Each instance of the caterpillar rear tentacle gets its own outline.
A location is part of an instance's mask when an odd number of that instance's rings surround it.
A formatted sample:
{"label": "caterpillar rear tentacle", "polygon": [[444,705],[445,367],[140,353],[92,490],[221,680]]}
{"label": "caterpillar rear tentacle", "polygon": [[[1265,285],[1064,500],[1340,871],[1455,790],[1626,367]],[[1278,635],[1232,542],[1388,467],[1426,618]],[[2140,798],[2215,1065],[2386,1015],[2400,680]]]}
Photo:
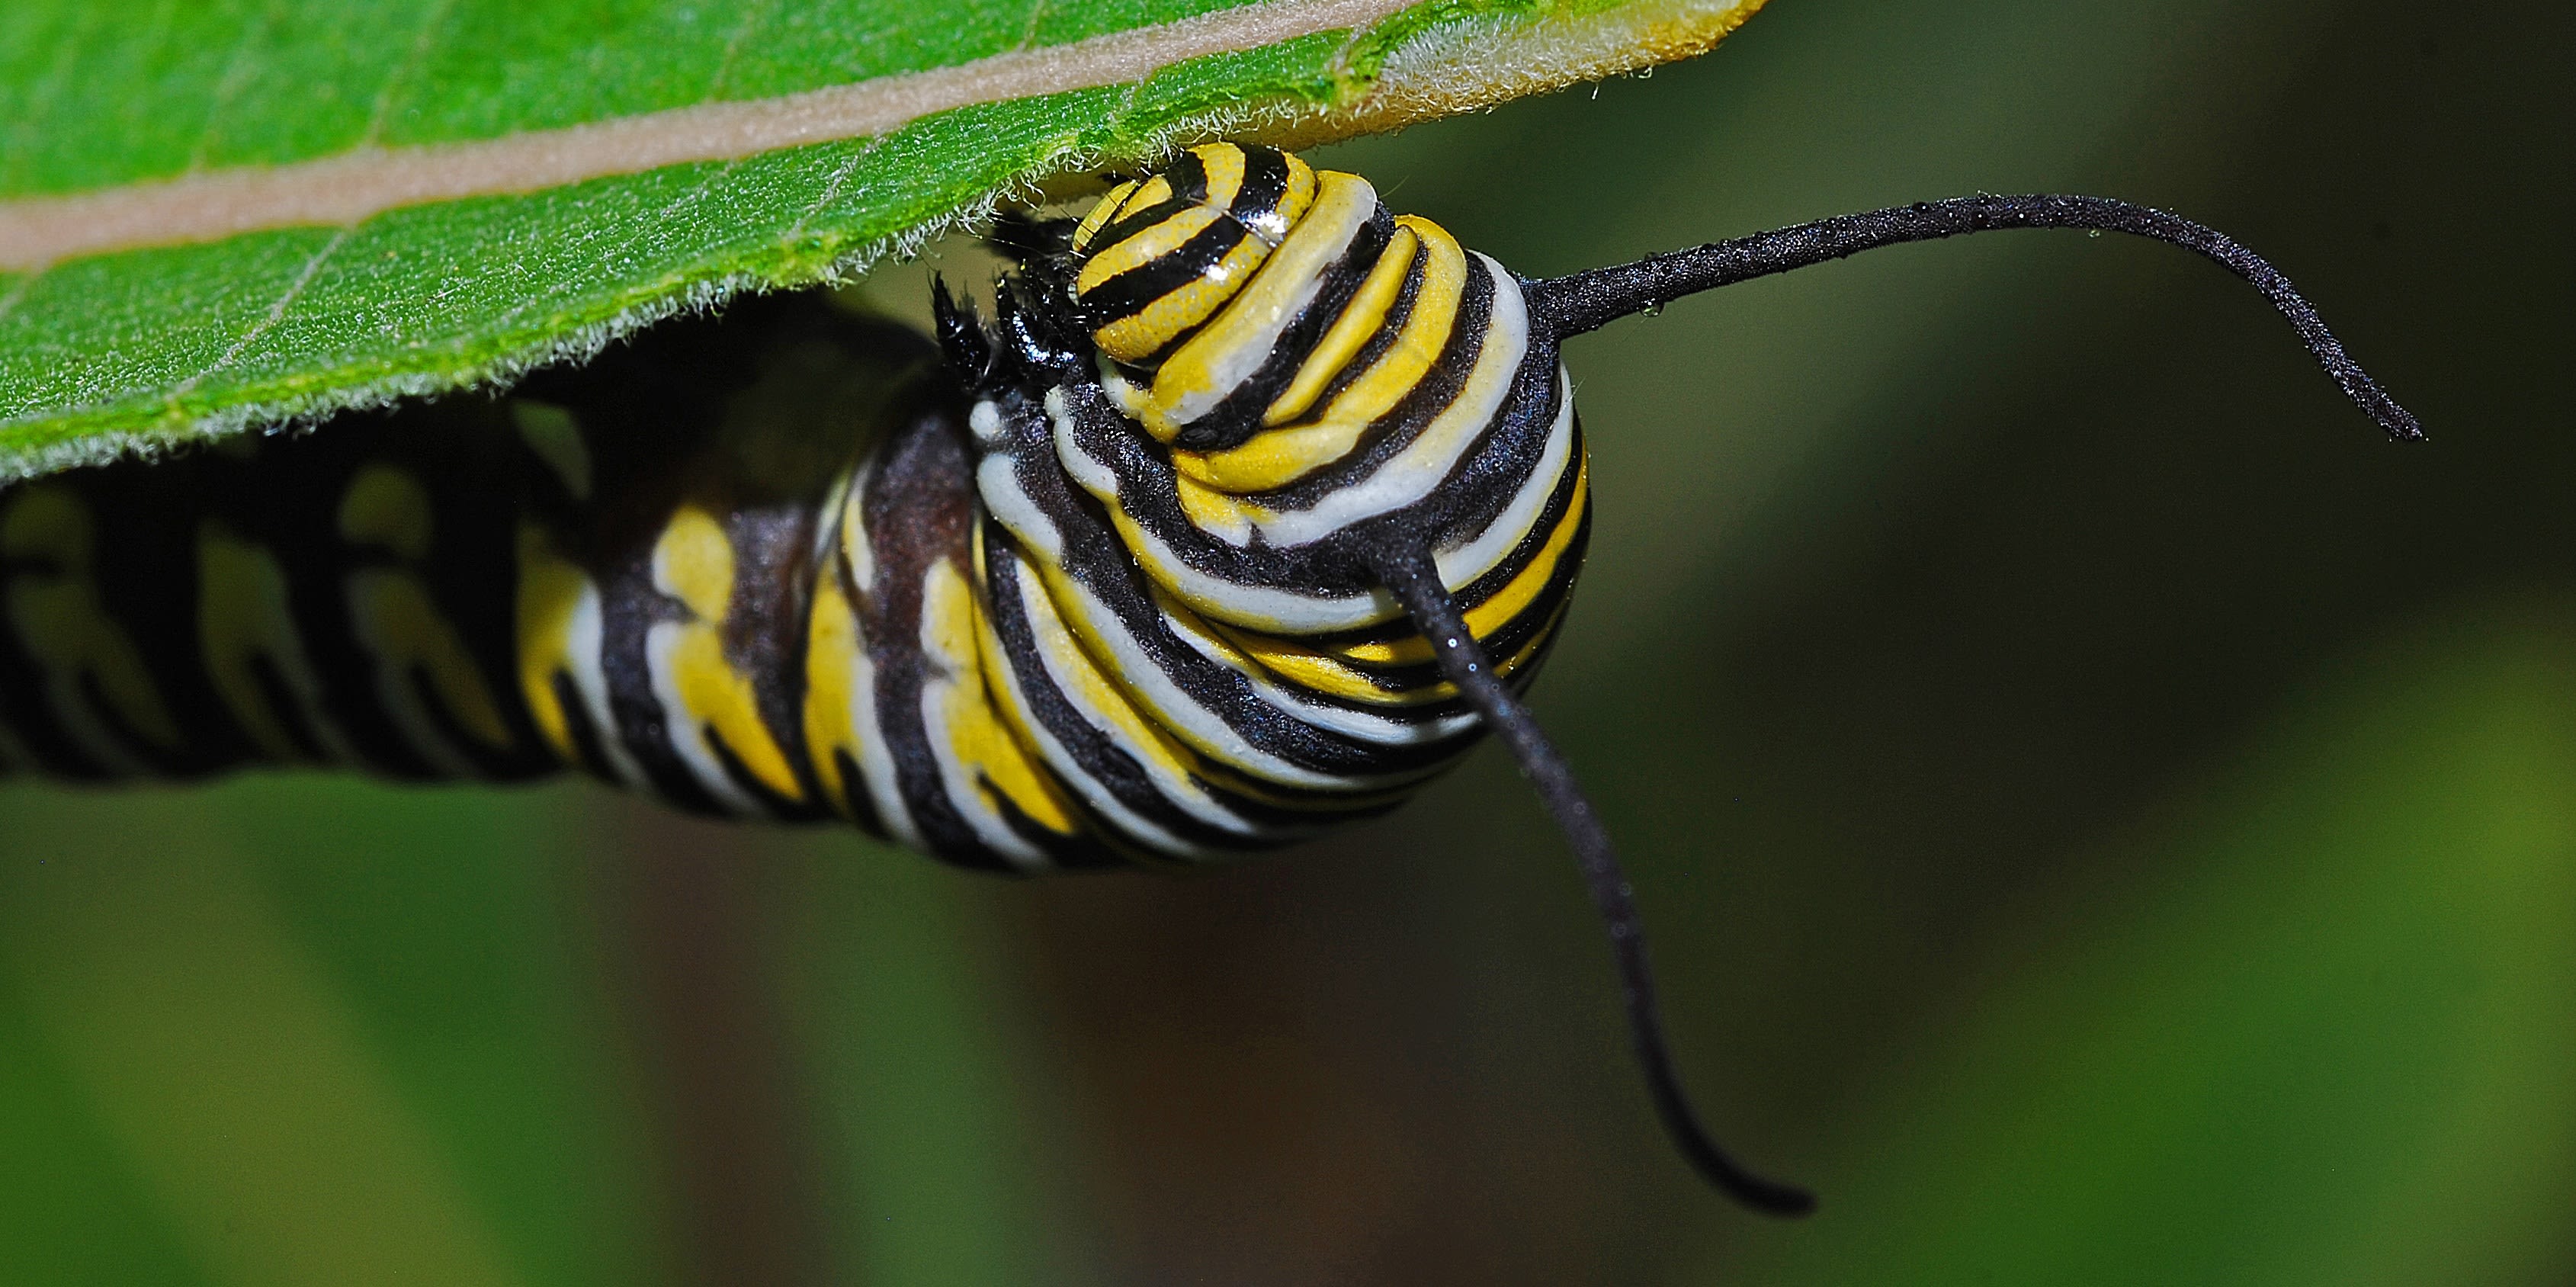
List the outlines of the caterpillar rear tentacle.
{"label": "caterpillar rear tentacle", "polygon": [[326,430],[72,472],[0,490],[0,767],[92,780],[196,776],[247,765],[342,765],[403,778],[520,779],[567,766],[697,811],[789,821],[840,817],[956,864],[1010,871],[1198,862],[1281,845],[1390,809],[1495,730],[1564,828],[1611,936],[1633,1038],[1658,1112],[1686,1159],[1718,1188],[1755,1209],[1796,1215],[1812,1197],[1744,1170],[1715,1145],[1688,1104],[1664,1041],[1632,893],[1601,822],[1519,698],[1557,635],[1591,530],[1584,438],[1558,351],[1561,340],[1677,296],[1894,243],[2009,227],[2113,228],[2199,250],[2262,288],[2350,396],[2401,439],[2418,433],[2270,266],[2216,233],[2163,213],[2087,197],[1964,198],[1824,221],[1548,281],[1522,280],[1424,218],[1391,215],[1366,182],[1272,150],[1215,143],[1116,188],[1078,220],[1019,220],[989,321],[936,290],[937,344],[794,295],[736,302],[725,318],[670,322],[578,369],[538,373],[508,395],[344,416]]}

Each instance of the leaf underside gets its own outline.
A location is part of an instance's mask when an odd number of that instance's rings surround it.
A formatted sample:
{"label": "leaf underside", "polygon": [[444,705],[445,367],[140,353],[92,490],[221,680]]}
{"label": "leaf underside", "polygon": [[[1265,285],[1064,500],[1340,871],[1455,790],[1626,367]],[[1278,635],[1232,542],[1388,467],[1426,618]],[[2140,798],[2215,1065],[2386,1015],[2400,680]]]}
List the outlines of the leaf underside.
{"label": "leaf underside", "polygon": [[[882,133],[601,177],[520,195],[474,195],[389,209],[344,226],[271,226],[212,241],[91,252],[0,275],[0,479],[507,377],[538,364],[583,356],[635,326],[738,293],[839,279],[1046,179],[1140,158],[1219,132],[1308,145],[1698,53],[1743,20],[1760,0],[1432,0],[1374,22],[1191,57],[1135,81],[955,107]],[[0,8],[0,209],[203,174],[494,140],[718,102],[750,102],[1157,27],[1239,7],[1212,0],[1020,0],[1008,6],[939,0],[783,0],[738,8],[666,0],[422,0],[351,7],[332,0],[277,0],[143,11],[73,0],[23,0]]]}

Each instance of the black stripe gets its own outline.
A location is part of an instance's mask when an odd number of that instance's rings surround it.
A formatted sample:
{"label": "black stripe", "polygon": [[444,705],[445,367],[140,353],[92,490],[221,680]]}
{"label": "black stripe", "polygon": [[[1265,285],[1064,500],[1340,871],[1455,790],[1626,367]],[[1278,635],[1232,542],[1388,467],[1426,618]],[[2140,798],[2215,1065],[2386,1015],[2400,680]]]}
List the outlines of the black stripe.
{"label": "black stripe", "polygon": [[[1051,866],[1067,869],[1097,869],[1125,865],[1125,858],[1102,843],[1092,831],[1077,824],[1077,830],[1069,835],[1057,832],[1033,819],[1005,792],[992,783],[988,775],[979,775],[979,780],[1009,829],[1043,853]],[[1031,757],[1033,770],[1061,786],[1052,768]],[[1088,815],[1076,808],[1077,821]]]}
{"label": "black stripe", "polygon": [[[1091,253],[1096,253],[1164,220],[1181,211],[1206,205],[1208,192],[1205,168],[1194,152],[1185,152],[1163,173],[1170,195],[1152,206],[1120,216],[1100,229],[1091,240]],[[1150,175],[1140,187],[1153,182]]]}
{"label": "black stripe", "polygon": [[310,726],[308,715],[279,670],[273,658],[264,650],[251,655],[247,662],[253,686],[298,753],[309,760],[320,761],[326,757],[317,732]]}
{"label": "black stripe", "polygon": [[[1381,324],[1343,366],[1326,383],[1297,422],[1311,420],[1317,411],[1328,406],[1374,366],[1395,344],[1399,335],[1422,301],[1422,290],[1429,260],[1426,248],[1418,248],[1406,277]],[[1390,404],[1390,414],[1401,404]]]}
{"label": "black stripe", "polygon": [[1151,775],[1125,746],[1089,722],[1058,689],[1045,669],[1043,654],[1020,599],[1018,564],[1022,557],[1015,538],[997,523],[987,529],[986,576],[992,623],[1031,719],[1048,731],[1084,771],[1124,806],[1185,841],[1226,849],[1242,849],[1258,839],[1209,825],[1182,811],[1157,789]]}
{"label": "black stripe", "polygon": [[[1530,527],[1498,563],[1452,593],[1462,615],[1478,607],[1498,593],[1532,563],[1579,496],[1586,450],[1579,417],[1571,432],[1569,456],[1547,500]],[[1303,641],[1315,647],[1332,648],[1417,636],[1408,619],[1400,617],[1375,626],[1309,637]]]}
{"label": "black stripe", "polygon": [[845,747],[834,746],[832,753],[842,787],[840,800],[857,826],[872,836],[887,838],[888,833],[866,787],[862,770]]}
{"label": "black stripe", "polygon": [[[1463,615],[1497,595],[1528,568],[1561,525],[1579,493],[1582,442],[1577,433],[1574,453],[1541,515],[1502,561],[1453,593]],[[1490,657],[1512,657],[1554,614],[1579,574],[1588,540],[1591,515],[1586,509],[1543,587],[1514,616],[1479,637]],[[1341,658],[1342,663],[1385,693],[1418,692],[1444,681],[1434,661],[1387,663]],[[1420,637],[1408,618],[1399,618],[1378,626],[1299,639],[1301,643],[1323,652],[1363,643],[1390,643]],[[1455,700],[1396,707],[1391,719],[1433,718],[1464,708]],[[1387,708],[1315,691],[1317,700],[1364,710],[1383,711]]]}
{"label": "black stripe", "polygon": [[[1351,777],[1396,774],[1427,768],[1455,751],[1447,741],[1413,746],[1387,746],[1319,727],[1267,700],[1240,671],[1209,659],[1174,633],[1164,618],[1147,577],[1091,496],[1076,491],[1053,452],[1040,441],[1022,447],[1013,458],[1013,473],[1023,491],[1055,527],[1063,553],[1060,566],[1115,616],[1150,665],[1254,749],[1309,771]],[[1007,594],[997,585],[991,596],[1000,612]]]}
{"label": "black stripe", "polygon": [[1286,192],[1292,171],[1285,154],[1266,147],[1244,147],[1245,166],[1243,182],[1230,208],[1237,218],[1249,222],[1277,212]]}
{"label": "black stripe", "polygon": [[564,716],[568,739],[573,744],[577,765],[596,778],[611,782],[622,781],[613,770],[601,738],[601,731],[594,722],[574,678],[568,671],[557,669],[549,678],[549,686]]}
{"label": "black stripe", "polygon": [[1344,253],[1321,272],[1316,294],[1282,332],[1267,358],[1246,380],[1204,415],[1182,427],[1174,441],[1176,447],[1196,451],[1216,451],[1239,445],[1261,430],[1263,415],[1366,280],[1386,248],[1394,229],[1393,216],[1380,203],[1356,232]]}
{"label": "black stripe", "polygon": [[1175,199],[1192,204],[1205,204],[1208,194],[1208,178],[1202,158],[1193,150],[1181,152],[1162,173],[1169,185]]}
{"label": "black stripe", "polygon": [[[1422,435],[1463,393],[1483,349],[1492,318],[1494,284],[1478,260],[1469,259],[1469,272],[1449,335],[1441,351],[1416,382],[1344,457],[1283,487],[1259,495],[1258,503],[1277,512],[1311,509],[1331,495],[1363,481]],[[1508,397],[1498,411],[1509,410]]]}
{"label": "black stripe", "polygon": [[[1093,331],[1135,315],[1168,294],[1202,279],[1251,234],[1231,219],[1219,218],[1170,252],[1107,279],[1077,297],[1085,329]],[[1149,367],[1163,355],[1159,352],[1141,362]]]}

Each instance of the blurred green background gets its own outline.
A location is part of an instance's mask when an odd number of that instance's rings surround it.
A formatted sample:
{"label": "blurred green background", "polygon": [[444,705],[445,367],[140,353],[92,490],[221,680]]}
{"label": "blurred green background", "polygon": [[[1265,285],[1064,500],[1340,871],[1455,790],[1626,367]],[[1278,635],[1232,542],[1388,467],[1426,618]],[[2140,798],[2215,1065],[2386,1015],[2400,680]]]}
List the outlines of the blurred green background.
{"label": "blurred green background", "polygon": [[1663,1143],[1628,1061],[1599,933],[1538,806],[1490,750],[1398,816],[1330,843],[1197,880],[1127,876],[1016,884],[956,874],[852,836],[696,825],[574,783],[530,791],[400,790],[315,777],[120,794],[0,790],[0,1278],[42,1284],[2569,1283],[2576,1270],[2576,441],[2568,408],[2571,176],[2566,10],[2534,4],[1782,0],[1709,59],[1326,153],[1525,273],[1552,273],[1841,210],[1966,191],[2091,190],[2183,209],[2276,258],[2438,439],[2418,449],[2381,444],[2248,290],[2176,251],[2051,233],[1895,250],[1682,304],[1575,344],[1600,500],[1590,578],[1536,702],[1628,846],[1685,1072],[1723,1136],[1759,1165],[1820,1187],[1823,1214],[1788,1226],[1737,1213],[1702,1191]]}

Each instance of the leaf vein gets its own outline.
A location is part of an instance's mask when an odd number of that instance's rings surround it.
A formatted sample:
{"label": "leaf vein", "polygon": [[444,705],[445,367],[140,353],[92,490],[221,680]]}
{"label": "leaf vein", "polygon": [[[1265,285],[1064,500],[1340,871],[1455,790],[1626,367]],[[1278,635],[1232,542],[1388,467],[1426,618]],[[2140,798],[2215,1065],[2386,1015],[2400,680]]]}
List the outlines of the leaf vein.
{"label": "leaf vein", "polygon": [[240,337],[210,364],[174,385],[168,398],[174,404],[197,387],[207,378],[227,368],[255,343],[278,324],[317,275],[324,264],[351,235],[352,229],[343,226],[308,258],[296,277],[272,304],[266,315],[244,331]]}

